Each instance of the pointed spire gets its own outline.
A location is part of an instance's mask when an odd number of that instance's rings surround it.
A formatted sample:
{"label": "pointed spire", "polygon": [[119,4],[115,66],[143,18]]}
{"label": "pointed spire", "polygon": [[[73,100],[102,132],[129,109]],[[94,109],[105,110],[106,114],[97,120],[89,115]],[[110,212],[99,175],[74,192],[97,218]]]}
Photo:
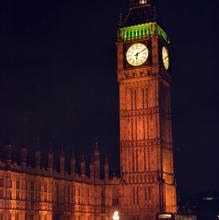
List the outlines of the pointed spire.
{"label": "pointed spire", "polygon": [[109,178],[109,164],[108,159],[109,158],[105,157],[104,170],[105,181],[106,180],[110,179]]}
{"label": "pointed spire", "polygon": [[62,144],[61,151],[61,157],[64,157],[64,148]]}
{"label": "pointed spire", "polygon": [[125,19],[120,27],[128,27],[143,24],[156,21],[156,14],[154,5],[152,1],[148,0],[129,0],[129,12]]}
{"label": "pointed spire", "polygon": [[27,165],[27,148],[23,146],[21,148],[21,165],[24,169]]}
{"label": "pointed spire", "polygon": [[76,170],[76,162],[74,150],[72,150],[71,157],[71,175],[75,176]]}
{"label": "pointed spire", "polygon": [[40,147],[39,138],[37,138],[36,148],[35,157],[35,167],[38,169],[40,169],[41,163],[41,154]]}
{"label": "pointed spire", "polygon": [[11,144],[7,144],[5,147],[6,155],[6,161],[9,165],[12,161],[12,154],[13,146]]}
{"label": "pointed spire", "polygon": [[95,161],[97,158],[98,160],[100,155],[99,148],[98,140],[96,137],[96,140],[94,152],[94,157]]}
{"label": "pointed spire", "polygon": [[86,172],[86,166],[84,154],[82,154],[81,161],[81,176],[84,177]]}
{"label": "pointed spire", "polygon": [[60,170],[61,174],[64,174],[65,168],[65,158],[63,145],[61,149],[60,162]]}
{"label": "pointed spire", "polygon": [[48,162],[48,170],[51,172],[53,169],[53,161],[54,163],[53,159],[54,161],[53,150],[52,144],[51,142],[49,147]]}
{"label": "pointed spire", "polygon": [[51,141],[49,144],[49,154],[53,154],[53,146]]}
{"label": "pointed spire", "polygon": [[93,158],[91,158],[90,165],[90,178],[94,178],[95,177],[94,164]]}
{"label": "pointed spire", "polygon": [[94,172],[95,178],[100,178],[100,154],[99,147],[97,139],[96,140],[96,141],[94,153]]}
{"label": "pointed spire", "polygon": [[36,142],[36,151],[40,151],[40,141],[39,137],[37,137]]}

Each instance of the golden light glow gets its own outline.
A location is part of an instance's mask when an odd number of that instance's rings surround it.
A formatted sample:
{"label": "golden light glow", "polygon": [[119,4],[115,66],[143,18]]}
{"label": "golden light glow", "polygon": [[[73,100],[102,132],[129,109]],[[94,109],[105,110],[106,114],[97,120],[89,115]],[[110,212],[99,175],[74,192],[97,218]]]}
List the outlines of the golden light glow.
{"label": "golden light glow", "polygon": [[113,215],[113,220],[119,220],[120,219],[119,212],[117,211],[115,211]]}
{"label": "golden light glow", "polygon": [[164,67],[167,71],[169,68],[169,63],[170,65],[169,57],[169,53],[166,47],[163,47],[162,50],[162,58]]}
{"label": "golden light glow", "polygon": [[159,219],[172,219],[172,215],[170,214],[159,214],[158,218],[159,216]]}
{"label": "golden light glow", "polygon": [[149,54],[149,52],[147,46],[141,43],[136,43],[132,45],[131,45],[128,50],[126,54],[126,58],[128,63],[133,66],[139,66],[143,64],[147,61]]}
{"label": "golden light glow", "polygon": [[140,4],[146,4],[147,2],[147,0],[140,0]]}

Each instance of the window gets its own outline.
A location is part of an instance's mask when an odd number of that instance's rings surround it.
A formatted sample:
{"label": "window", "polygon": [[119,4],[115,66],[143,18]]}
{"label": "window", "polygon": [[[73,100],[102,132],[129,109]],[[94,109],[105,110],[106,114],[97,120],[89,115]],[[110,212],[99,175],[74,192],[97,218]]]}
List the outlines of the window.
{"label": "window", "polygon": [[19,214],[16,214],[15,216],[15,220],[19,220]]}
{"label": "window", "polygon": [[[0,199],[4,198],[3,197],[3,189],[0,189]],[[0,220],[1,220],[1,219],[0,218]]]}
{"label": "window", "polygon": [[47,192],[47,183],[45,183],[44,186],[44,192]]}
{"label": "window", "polygon": [[12,188],[12,179],[8,179],[8,188]]}
{"label": "window", "polygon": [[104,190],[101,190],[101,206],[105,206],[105,194]]}
{"label": "window", "polygon": [[119,200],[116,194],[114,197],[113,195],[113,202],[112,200],[113,206],[118,206],[119,204]]}
{"label": "window", "polygon": [[78,189],[78,203],[80,206],[80,199],[81,201],[80,196],[80,189]]}
{"label": "window", "polygon": [[3,187],[4,185],[4,179],[2,177],[0,180],[0,187]]}
{"label": "window", "polygon": [[34,191],[34,181],[31,181],[31,191]]}
{"label": "window", "polygon": [[20,188],[20,184],[19,180],[16,180],[16,189],[19,189]]}
{"label": "window", "polygon": [[135,203],[135,188],[133,188],[132,191],[133,203],[134,205]]}
{"label": "window", "polygon": [[19,192],[17,189],[16,194],[16,199],[19,200],[20,199]]}
{"label": "window", "polygon": [[11,201],[12,197],[12,191],[10,189],[8,192],[8,197]]}

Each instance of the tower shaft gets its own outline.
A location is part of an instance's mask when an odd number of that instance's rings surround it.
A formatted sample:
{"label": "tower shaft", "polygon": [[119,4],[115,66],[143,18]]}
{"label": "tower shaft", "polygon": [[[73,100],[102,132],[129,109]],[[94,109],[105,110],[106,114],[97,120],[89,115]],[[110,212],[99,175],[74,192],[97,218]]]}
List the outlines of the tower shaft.
{"label": "tower shaft", "polygon": [[120,99],[120,165],[121,175],[124,183],[123,188],[123,206],[126,207],[127,218],[134,219],[138,219],[155,220],[156,214],[165,212],[172,213],[176,213],[176,196],[175,181],[173,165],[173,151],[170,86],[171,88],[171,77],[169,71],[169,57],[162,54],[162,50],[167,50],[169,42],[168,37],[161,27],[157,24],[155,15],[148,2],[140,4],[137,8],[131,8],[128,15],[119,31],[119,38],[117,42],[118,76]]}

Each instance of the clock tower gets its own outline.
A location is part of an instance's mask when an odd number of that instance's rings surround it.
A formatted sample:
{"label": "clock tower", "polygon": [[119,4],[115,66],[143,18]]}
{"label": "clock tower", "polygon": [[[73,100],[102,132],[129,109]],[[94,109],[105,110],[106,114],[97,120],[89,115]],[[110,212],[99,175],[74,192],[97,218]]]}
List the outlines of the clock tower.
{"label": "clock tower", "polygon": [[122,202],[121,206],[126,219],[135,220],[155,220],[158,213],[176,213],[176,190],[173,163],[172,119],[171,118],[171,99],[170,92],[171,80],[169,50],[169,40],[168,36],[161,26],[157,22],[155,10],[152,0],[130,0],[130,5],[128,14],[125,19],[121,22],[118,32],[117,50],[118,68],[118,78],[120,94],[120,152],[121,174],[123,185],[122,190]]}

